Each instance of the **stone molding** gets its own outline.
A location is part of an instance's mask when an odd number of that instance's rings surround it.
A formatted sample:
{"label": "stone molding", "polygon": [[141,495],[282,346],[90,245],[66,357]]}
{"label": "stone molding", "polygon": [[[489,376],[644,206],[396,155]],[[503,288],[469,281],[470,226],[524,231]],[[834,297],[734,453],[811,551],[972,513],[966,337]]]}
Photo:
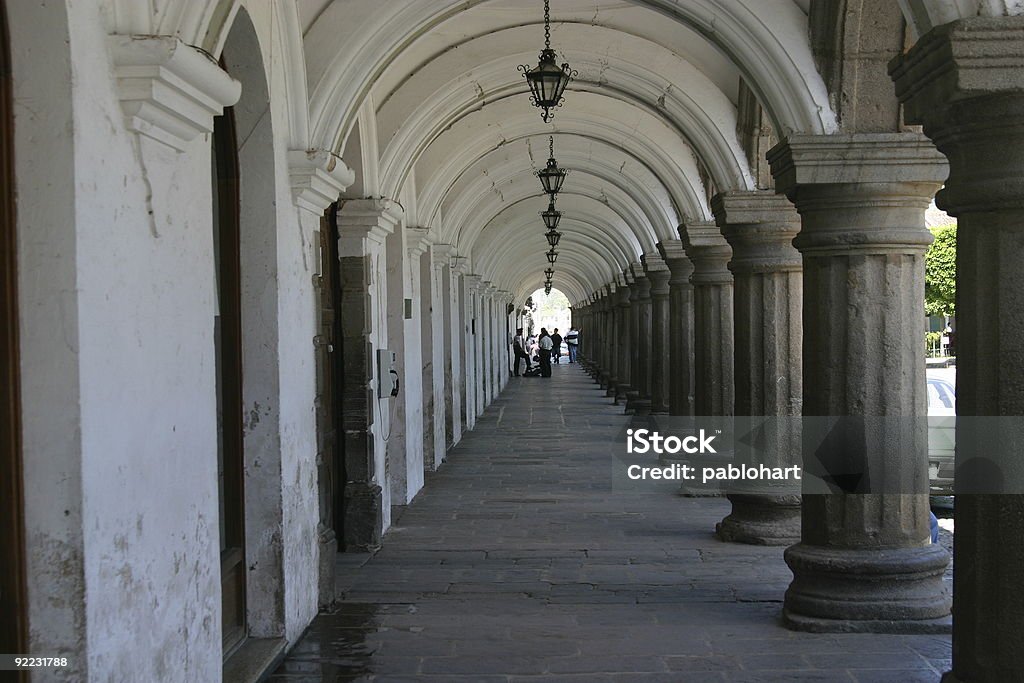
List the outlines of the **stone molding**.
{"label": "stone molding", "polygon": [[670,272],[670,286],[689,286],[691,276],[693,272],[693,265],[688,256],[681,240],[662,240],[657,246],[659,253]]}
{"label": "stone molding", "polygon": [[336,155],[326,150],[292,150],[287,153],[290,183],[294,203],[300,208],[317,215],[322,214],[330,204],[338,200],[340,196],[355,180],[355,173]]}
{"label": "stone molding", "polygon": [[669,284],[671,277],[671,272],[667,264],[659,254],[645,254],[641,258],[646,276],[651,284],[650,294],[652,298],[663,297],[668,297],[670,290]]}
{"label": "stone molding", "polygon": [[451,258],[455,255],[454,248],[449,244],[436,243],[432,246],[431,257],[431,264],[434,269],[440,270],[446,267],[451,267]]}
{"label": "stone molding", "polygon": [[224,108],[236,104],[241,94],[241,84],[224,72],[210,56],[172,36],[110,35],[107,40],[113,64],[117,90],[128,130],[165,144],[178,151],[184,151],[198,136],[213,132],[213,118],[223,113]]}

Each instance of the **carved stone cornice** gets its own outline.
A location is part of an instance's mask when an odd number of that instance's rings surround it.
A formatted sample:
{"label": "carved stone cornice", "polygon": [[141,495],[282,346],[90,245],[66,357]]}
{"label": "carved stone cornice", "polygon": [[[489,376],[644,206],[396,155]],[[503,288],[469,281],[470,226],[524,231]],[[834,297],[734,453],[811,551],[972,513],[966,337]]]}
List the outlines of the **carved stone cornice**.
{"label": "carved stone cornice", "polygon": [[426,252],[430,245],[429,235],[430,229],[421,227],[410,228],[406,228],[406,248],[409,255],[414,258],[419,258],[422,254]]}
{"label": "carved stone cornice", "polygon": [[392,234],[404,215],[402,207],[393,200],[376,198],[372,199],[345,200],[339,202],[337,214],[339,234],[339,249],[342,256],[357,256],[366,254],[366,241],[383,245],[388,235]]}
{"label": "carved stone cornice", "polygon": [[126,128],[183,152],[199,135],[213,132],[213,118],[223,113],[223,108],[237,103],[241,93],[241,84],[223,71],[211,57],[171,36],[110,35],[108,39],[118,94],[125,116]]}

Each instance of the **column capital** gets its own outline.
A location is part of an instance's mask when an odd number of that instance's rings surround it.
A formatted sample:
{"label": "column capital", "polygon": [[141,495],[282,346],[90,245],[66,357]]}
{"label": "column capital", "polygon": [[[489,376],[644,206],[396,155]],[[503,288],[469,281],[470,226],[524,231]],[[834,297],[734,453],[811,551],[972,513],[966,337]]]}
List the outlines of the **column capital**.
{"label": "column capital", "polygon": [[356,256],[365,254],[364,240],[383,244],[387,236],[391,234],[404,216],[403,210],[397,203],[387,199],[358,199],[339,202],[337,212],[338,229],[340,237],[339,248],[342,256]]}
{"label": "column capital", "polygon": [[728,263],[732,255],[732,250],[716,223],[707,221],[690,223],[680,228],[679,232],[684,249],[694,267],[694,271],[691,277],[692,284],[730,284],[734,280],[728,268]]}
{"label": "column capital", "polygon": [[469,261],[468,257],[458,255],[453,252],[450,258],[450,264],[451,268],[454,272],[464,276],[465,278],[469,273]]}
{"label": "column capital", "polygon": [[450,244],[436,243],[432,245],[431,254],[431,264],[434,269],[440,270],[447,266],[451,265],[450,260],[455,254],[454,248]]}
{"label": "column capital", "polygon": [[431,243],[429,236],[430,229],[423,227],[408,227],[406,230],[406,247],[407,251],[411,257],[416,258],[420,256],[427,251]]}
{"label": "column capital", "polygon": [[670,290],[669,284],[671,277],[671,272],[666,262],[657,254],[645,254],[642,258],[646,275],[651,284],[650,294],[652,298],[665,297],[669,296]]}
{"label": "column capital", "polygon": [[482,286],[482,277],[479,275],[471,273],[466,273],[464,276],[464,280],[470,292],[478,294]]}
{"label": "column capital", "polygon": [[316,149],[309,150],[292,150],[288,152],[287,157],[293,200],[296,206],[319,216],[354,182],[355,174],[340,157],[329,151]]}
{"label": "column capital", "polygon": [[1024,165],[1020,152],[1024,145],[1024,16],[967,18],[937,27],[922,37],[909,51],[890,62],[890,71],[908,123],[919,124],[951,162],[950,179],[936,197],[938,205],[953,215],[1007,209],[1024,210]]}
{"label": "column capital", "polygon": [[670,271],[670,286],[689,286],[691,276],[694,270],[693,265],[686,253],[682,240],[662,240],[657,246],[661,256]]}
{"label": "column capital", "polygon": [[791,135],[767,153],[776,182],[776,191],[787,195],[799,208],[804,199],[801,192],[804,187],[827,185],[872,185],[898,183],[919,183],[930,187],[940,185],[948,176],[948,164],[929,139],[921,133],[867,133],[832,135]]}
{"label": "column capital", "polygon": [[769,161],[777,181],[777,190],[786,194],[795,204],[802,217],[802,229],[794,243],[801,252],[867,253],[923,251],[933,238],[924,226],[923,213],[948,174],[948,163],[927,137],[917,133],[873,133],[829,136],[798,135],[789,137],[769,152]]}
{"label": "column capital", "polygon": [[1024,94],[1024,16],[976,17],[963,19],[936,27],[921,37],[911,49],[889,62],[889,73],[895,83],[897,97],[904,106],[904,113],[907,123],[922,125],[944,117],[949,108],[962,100],[1007,93]]}
{"label": "column capital", "polygon": [[792,244],[793,238],[799,233],[801,225],[800,217],[795,207],[785,196],[770,192],[754,192],[741,191],[717,194],[712,200],[712,208],[719,228],[734,251],[729,266],[733,272],[771,272],[798,271],[802,269],[802,257]]}

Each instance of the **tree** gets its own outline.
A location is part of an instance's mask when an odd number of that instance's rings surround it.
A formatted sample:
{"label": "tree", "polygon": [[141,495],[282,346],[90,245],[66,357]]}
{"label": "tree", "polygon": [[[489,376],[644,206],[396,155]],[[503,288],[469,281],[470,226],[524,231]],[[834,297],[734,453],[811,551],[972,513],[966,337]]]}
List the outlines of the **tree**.
{"label": "tree", "polygon": [[930,316],[954,316],[956,300],[956,250],[957,228],[956,224],[932,228],[934,241],[925,254],[925,302],[926,314]]}

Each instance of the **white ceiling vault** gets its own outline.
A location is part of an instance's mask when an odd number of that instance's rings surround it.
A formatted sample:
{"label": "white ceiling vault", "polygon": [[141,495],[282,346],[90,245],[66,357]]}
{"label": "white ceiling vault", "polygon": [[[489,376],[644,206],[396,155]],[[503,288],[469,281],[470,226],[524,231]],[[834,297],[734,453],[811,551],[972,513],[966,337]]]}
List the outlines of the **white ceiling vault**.
{"label": "white ceiling vault", "polygon": [[[737,131],[740,89],[752,91],[777,134],[836,132],[837,121],[811,51],[808,26],[809,0],[551,0],[552,47],[579,72],[553,122],[545,125],[531,103],[518,64],[534,65],[543,43],[543,0],[280,0],[271,4],[279,34],[273,47],[288,73],[291,149],[317,149],[337,152],[357,174],[351,193],[401,200],[410,226],[428,227],[434,241],[453,245],[479,275],[522,299],[541,283],[547,247],[538,213],[547,206],[533,172],[546,163],[548,135],[554,136],[559,164],[572,170],[557,207],[564,212],[555,282],[575,303],[610,281],[664,239],[677,239],[679,225],[711,218],[707,196],[712,191],[755,188],[755,180]],[[172,33],[217,55],[239,6],[267,14],[266,0],[109,0],[112,33]],[[1024,13],[1024,0],[898,0],[914,36],[960,16]]]}

